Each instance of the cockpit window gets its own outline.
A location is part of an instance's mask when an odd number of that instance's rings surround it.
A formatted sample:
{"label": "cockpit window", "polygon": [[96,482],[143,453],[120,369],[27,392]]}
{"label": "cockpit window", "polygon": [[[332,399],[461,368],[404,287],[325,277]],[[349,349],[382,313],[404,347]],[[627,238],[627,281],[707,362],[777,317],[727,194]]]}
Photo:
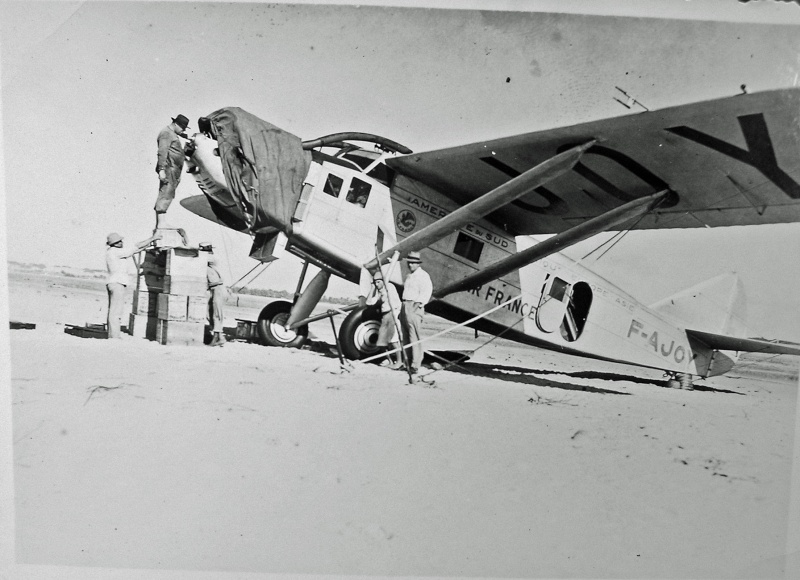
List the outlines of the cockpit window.
{"label": "cockpit window", "polygon": [[363,169],[365,169],[379,157],[379,154],[375,152],[360,150],[352,151],[343,155],[344,158],[354,162]]}
{"label": "cockpit window", "polygon": [[371,185],[359,179],[354,177],[352,181],[345,200],[361,207],[366,206],[371,190]]}
{"label": "cockpit window", "polygon": [[338,197],[342,187],[343,179],[337,176],[332,174],[328,174],[323,190],[325,193],[334,197]]}
{"label": "cockpit window", "polygon": [[394,170],[386,166],[385,163],[378,163],[367,175],[384,185],[389,186],[395,174]]}

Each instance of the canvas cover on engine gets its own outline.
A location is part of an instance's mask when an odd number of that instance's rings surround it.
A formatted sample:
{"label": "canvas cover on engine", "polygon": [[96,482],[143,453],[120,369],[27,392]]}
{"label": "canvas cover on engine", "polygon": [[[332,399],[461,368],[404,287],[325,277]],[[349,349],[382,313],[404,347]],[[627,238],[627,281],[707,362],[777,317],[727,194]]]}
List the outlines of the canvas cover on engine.
{"label": "canvas cover on engine", "polygon": [[211,121],[213,136],[217,141],[224,175],[229,188],[253,232],[265,231],[269,228],[277,228],[291,232],[291,218],[302,190],[302,185],[311,163],[311,154],[303,149],[299,138],[239,108],[229,107],[220,109],[207,116]]}
{"label": "canvas cover on engine", "polygon": [[[559,233],[628,201],[668,189],[677,194],[670,206],[663,205],[631,226],[636,229],[707,227],[793,222],[800,221],[800,89],[786,89],[736,96],[536,132],[479,143],[394,158],[386,162],[397,171],[440,191],[462,205],[467,203],[564,150],[593,140],[597,141],[572,170],[489,215],[489,220],[516,235]],[[395,192],[403,196],[404,179],[395,181]]]}

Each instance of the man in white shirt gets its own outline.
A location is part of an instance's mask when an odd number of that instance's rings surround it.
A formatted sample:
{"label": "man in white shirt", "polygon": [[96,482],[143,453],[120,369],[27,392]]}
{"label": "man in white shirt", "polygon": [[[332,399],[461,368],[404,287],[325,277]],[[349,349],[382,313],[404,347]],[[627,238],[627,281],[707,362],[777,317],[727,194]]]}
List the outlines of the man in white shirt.
{"label": "man in white shirt", "polygon": [[[419,342],[421,335],[421,327],[425,312],[424,307],[430,301],[433,289],[431,279],[427,272],[421,267],[422,260],[419,252],[410,252],[405,259],[411,273],[406,277],[404,284],[401,324],[403,331],[405,344]],[[411,371],[412,375],[417,373],[421,365],[423,356],[423,349],[421,344],[414,344],[411,348]]]}
{"label": "man in white shirt", "polygon": [[151,243],[161,238],[161,234],[156,234],[144,241],[136,244],[134,249],[130,250],[124,249],[123,237],[116,233],[111,233],[107,237],[106,263],[108,272],[107,277],[108,306],[107,321],[107,338],[121,338],[121,320],[125,299],[125,289],[129,281],[128,266],[127,259],[145,248]]}

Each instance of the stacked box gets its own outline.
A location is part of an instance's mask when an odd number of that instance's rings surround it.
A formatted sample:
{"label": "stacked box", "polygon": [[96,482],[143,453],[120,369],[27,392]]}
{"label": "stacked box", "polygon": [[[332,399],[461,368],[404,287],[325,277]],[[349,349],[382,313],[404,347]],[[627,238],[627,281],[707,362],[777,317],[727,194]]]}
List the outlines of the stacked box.
{"label": "stacked box", "polygon": [[207,279],[204,273],[203,277],[176,275],[169,274],[163,277],[161,292],[174,295],[195,296],[207,296]]}
{"label": "stacked box", "polygon": [[130,321],[131,335],[157,341],[161,344],[203,344],[204,334],[208,311],[207,282],[206,278],[207,254],[193,248],[165,248],[149,250],[145,253],[140,268]]}
{"label": "stacked box", "polygon": [[129,333],[136,338],[144,338],[150,340],[156,340],[156,330],[158,319],[153,316],[143,315],[131,313],[129,319]]}
{"label": "stacked box", "polygon": [[133,299],[132,313],[137,315],[154,316],[157,311],[157,305],[158,293],[147,291],[149,290],[138,287],[134,290]]}
{"label": "stacked box", "polygon": [[187,321],[194,322],[204,322],[208,319],[209,313],[209,302],[207,296],[188,296]]}
{"label": "stacked box", "polygon": [[163,345],[172,345],[176,344],[189,345],[203,345],[205,323],[195,323],[197,322],[163,320],[159,319],[157,322],[156,335],[156,341]]}

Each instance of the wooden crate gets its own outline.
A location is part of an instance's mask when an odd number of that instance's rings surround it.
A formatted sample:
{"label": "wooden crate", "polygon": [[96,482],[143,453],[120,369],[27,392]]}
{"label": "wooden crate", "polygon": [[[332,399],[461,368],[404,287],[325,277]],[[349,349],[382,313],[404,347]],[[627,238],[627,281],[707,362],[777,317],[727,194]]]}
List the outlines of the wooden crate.
{"label": "wooden crate", "polygon": [[153,316],[157,316],[157,305],[158,293],[148,291],[146,287],[140,287],[134,291],[133,297],[132,314],[140,315]]}
{"label": "wooden crate", "polygon": [[156,341],[163,345],[203,345],[205,324],[201,322],[158,320],[156,330]]}
{"label": "wooden crate", "polygon": [[184,295],[176,295],[164,293],[158,295],[157,317],[161,320],[178,321],[187,321],[188,307],[188,297]]}
{"label": "wooden crate", "polygon": [[169,274],[163,277],[162,284],[162,292],[169,294],[176,295],[203,297],[207,297],[207,279],[204,272],[203,277],[176,275]]}
{"label": "wooden crate", "polygon": [[201,252],[195,248],[173,248],[164,251],[165,257],[165,274],[173,276],[188,277],[188,278],[197,277],[205,278],[207,265],[207,253]]}
{"label": "wooden crate", "polygon": [[159,293],[163,291],[164,285],[164,280],[166,276],[149,273],[144,273],[139,276],[139,282],[138,287],[152,293]]}
{"label": "wooden crate", "polygon": [[188,303],[187,312],[187,321],[198,322],[205,322],[209,315],[209,304],[208,297],[204,296],[188,296],[187,299]]}
{"label": "wooden crate", "polygon": [[129,334],[137,338],[144,338],[150,340],[156,340],[156,332],[158,320],[155,316],[140,315],[136,314],[131,314],[129,318],[129,323],[128,330]]}
{"label": "wooden crate", "polygon": [[239,339],[249,341],[256,341],[261,340],[257,330],[257,322],[241,319],[237,319],[236,338]]}

